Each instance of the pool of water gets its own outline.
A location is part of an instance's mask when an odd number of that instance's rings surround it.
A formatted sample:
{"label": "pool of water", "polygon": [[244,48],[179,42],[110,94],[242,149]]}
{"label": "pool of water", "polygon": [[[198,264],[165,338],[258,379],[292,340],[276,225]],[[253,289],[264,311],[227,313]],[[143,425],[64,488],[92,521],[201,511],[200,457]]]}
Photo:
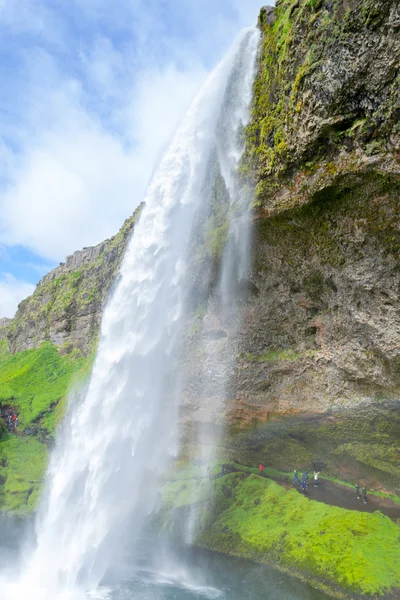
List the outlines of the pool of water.
{"label": "pool of water", "polygon": [[[143,551],[139,563],[127,554],[116,556],[114,563],[102,586],[88,594],[88,599],[99,600],[294,600],[329,600],[327,595],[274,569],[235,558],[195,549],[165,547],[161,552],[159,545],[143,540]],[[20,530],[13,528],[3,528],[0,523],[0,578],[6,576],[9,581],[13,579],[13,563],[17,565],[20,540]],[[36,597],[27,598],[26,591],[22,600],[40,600]],[[10,596],[11,600],[21,597],[17,594]],[[10,600],[2,596],[0,600]]]}
{"label": "pool of water", "polygon": [[177,553],[161,563],[158,568],[156,564],[149,566],[144,565],[139,570],[133,571],[128,561],[121,561],[113,576],[105,585],[98,596],[112,600],[202,600],[206,599],[237,600],[327,600],[328,596],[302,583],[271,568],[246,561],[209,552],[192,550],[184,555]]}

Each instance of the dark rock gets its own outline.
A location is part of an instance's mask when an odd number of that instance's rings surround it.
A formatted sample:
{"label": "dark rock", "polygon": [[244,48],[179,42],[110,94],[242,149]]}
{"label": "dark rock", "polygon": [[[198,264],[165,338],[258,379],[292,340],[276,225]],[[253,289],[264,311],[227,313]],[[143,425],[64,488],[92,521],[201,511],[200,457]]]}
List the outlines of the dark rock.
{"label": "dark rock", "polygon": [[270,25],[274,23],[276,21],[275,8],[271,6],[265,5],[267,6],[262,7],[260,14],[259,20],[259,24],[266,25]]}

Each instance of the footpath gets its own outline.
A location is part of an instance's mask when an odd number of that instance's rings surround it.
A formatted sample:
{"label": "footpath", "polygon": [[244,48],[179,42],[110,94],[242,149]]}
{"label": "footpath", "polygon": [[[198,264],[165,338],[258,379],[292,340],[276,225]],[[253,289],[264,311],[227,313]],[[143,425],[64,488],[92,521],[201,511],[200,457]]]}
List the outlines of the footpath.
{"label": "footpath", "polygon": [[[311,500],[321,502],[331,506],[335,506],[349,510],[354,510],[360,512],[372,513],[378,510],[400,525],[400,504],[398,504],[388,496],[379,496],[367,491],[367,503],[365,504],[361,498],[357,499],[355,487],[351,487],[347,485],[331,481],[320,475],[319,482],[319,487],[313,488],[313,480],[310,476],[307,493],[304,495]],[[268,469],[264,476],[275,481],[287,489],[296,489],[298,493],[302,493],[300,488],[294,488],[291,475],[272,471]],[[233,465],[231,464],[226,466],[226,472],[243,472],[249,474],[251,472],[260,476],[255,469],[244,468],[239,465]]]}

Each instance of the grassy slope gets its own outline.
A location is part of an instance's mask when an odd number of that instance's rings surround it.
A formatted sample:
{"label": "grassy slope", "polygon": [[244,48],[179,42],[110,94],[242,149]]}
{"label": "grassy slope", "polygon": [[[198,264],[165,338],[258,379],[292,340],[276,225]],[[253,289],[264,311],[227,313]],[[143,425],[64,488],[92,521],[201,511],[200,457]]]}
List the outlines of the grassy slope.
{"label": "grassy slope", "polygon": [[[12,405],[19,413],[18,435],[7,434],[0,440],[0,480],[3,484],[0,488],[0,510],[22,514],[31,512],[35,507],[47,461],[47,447],[45,442],[54,435],[55,429],[62,417],[69,389],[76,378],[83,378],[87,373],[90,360],[79,355],[60,356],[57,348],[50,343],[45,343],[38,349],[30,350],[11,355],[6,353],[0,356],[0,405]],[[32,427],[37,431],[37,435],[25,435],[24,430]]]}
{"label": "grassy slope", "polygon": [[[252,475],[248,478],[243,474],[235,473],[211,482],[205,480],[194,482],[176,481],[166,486],[165,497],[169,507],[162,515],[165,523],[173,523],[175,509],[184,510],[196,499],[196,510],[198,518],[198,543],[215,550],[247,557],[263,562],[276,564],[283,569],[296,570],[308,579],[332,589],[338,584],[352,592],[378,595],[400,588],[400,528],[388,518],[378,512],[374,514],[361,513],[328,506],[305,498],[294,490],[288,491],[274,482]],[[214,507],[212,511],[210,502],[211,492],[214,496]]]}

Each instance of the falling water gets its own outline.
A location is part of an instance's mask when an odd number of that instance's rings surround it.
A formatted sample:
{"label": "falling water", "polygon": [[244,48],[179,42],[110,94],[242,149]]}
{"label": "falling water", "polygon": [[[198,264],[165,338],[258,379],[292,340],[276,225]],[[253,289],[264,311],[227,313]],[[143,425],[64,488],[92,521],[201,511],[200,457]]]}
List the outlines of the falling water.
{"label": "falling water", "polygon": [[98,585],[118,548],[119,541],[128,525],[133,547],[148,516],[157,502],[157,478],[177,450],[180,383],[175,362],[181,350],[181,331],[188,309],[188,259],[191,236],[200,210],[208,199],[202,194],[212,153],[217,149],[222,173],[228,189],[235,189],[234,174],[240,152],[236,143],[238,129],[245,123],[259,36],[257,29],[243,32],[231,50],[202,88],[182,122],[148,189],[143,210],[126,253],[115,290],[105,310],[95,364],[83,399],[75,403],[53,454],[48,473],[47,489],[37,521],[37,542],[23,569],[20,581],[0,584],[0,595],[3,600],[60,600],[81,598]]}
{"label": "falling water", "polygon": [[[217,457],[219,444],[224,433],[225,413],[228,399],[232,395],[238,330],[241,322],[240,291],[248,274],[251,229],[250,208],[251,193],[241,183],[238,170],[244,149],[243,131],[249,122],[258,44],[258,38],[254,33],[253,42],[237,55],[227,83],[223,104],[216,129],[215,148],[212,160],[213,171],[209,181],[210,206],[217,202],[216,211],[223,212],[225,220],[224,227],[228,224],[227,239],[215,273],[211,274],[214,284],[203,303],[204,317],[196,337],[186,350],[186,364],[188,368],[183,387],[190,399],[189,405],[194,396],[197,406],[191,416],[190,451],[191,459],[202,465],[204,476]],[[191,506],[187,520],[183,525],[185,543],[193,543],[201,516],[196,497],[198,491],[194,487]]]}

